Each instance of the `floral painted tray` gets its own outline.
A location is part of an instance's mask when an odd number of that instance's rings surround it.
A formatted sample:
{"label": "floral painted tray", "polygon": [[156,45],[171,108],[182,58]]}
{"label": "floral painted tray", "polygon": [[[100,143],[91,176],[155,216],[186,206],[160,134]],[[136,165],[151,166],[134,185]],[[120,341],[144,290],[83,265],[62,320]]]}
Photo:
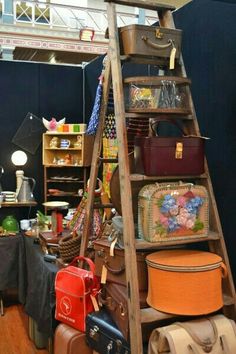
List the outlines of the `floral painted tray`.
{"label": "floral painted tray", "polygon": [[192,238],[207,237],[209,230],[209,205],[208,194],[206,188],[202,186],[190,184],[178,184],[174,183],[170,184],[162,183],[164,184],[153,184],[145,186],[139,191],[138,220],[138,226],[139,236],[149,242],[160,242]]}

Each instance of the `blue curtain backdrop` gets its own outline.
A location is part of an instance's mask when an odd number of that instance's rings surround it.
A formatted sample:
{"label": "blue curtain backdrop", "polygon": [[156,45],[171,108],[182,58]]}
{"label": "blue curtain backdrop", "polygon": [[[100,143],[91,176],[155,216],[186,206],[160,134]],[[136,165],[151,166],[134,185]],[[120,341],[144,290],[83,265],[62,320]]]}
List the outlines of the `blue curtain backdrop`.
{"label": "blue curtain backdrop", "polygon": [[236,280],[236,260],[235,256],[236,238],[236,224],[235,209],[236,187],[235,179],[236,175],[236,68],[236,3],[232,1],[195,0],[175,13],[175,26],[183,30],[183,55],[188,77],[192,78],[192,94],[202,135],[212,138],[207,144],[207,157],[217,203],[234,277]]}

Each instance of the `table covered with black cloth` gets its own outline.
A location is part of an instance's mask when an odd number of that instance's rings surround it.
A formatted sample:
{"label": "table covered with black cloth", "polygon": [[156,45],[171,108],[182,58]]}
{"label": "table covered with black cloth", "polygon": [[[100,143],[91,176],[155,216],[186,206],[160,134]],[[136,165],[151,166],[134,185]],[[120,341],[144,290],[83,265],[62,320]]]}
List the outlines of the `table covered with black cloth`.
{"label": "table covered with black cloth", "polygon": [[26,276],[27,286],[25,302],[25,310],[27,314],[35,320],[39,331],[50,336],[52,335],[55,323],[54,318],[55,300],[56,302],[54,287],[55,276],[58,270],[58,268],[55,263],[50,263],[45,261],[39,244],[35,244],[33,238],[25,236],[24,238],[25,244]]}
{"label": "table covered with black cloth", "polygon": [[25,279],[25,274],[26,270],[25,265],[24,240],[21,234],[18,234],[15,236],[0,237],[0,291],[16,288],[18,291],[19,301],[23,303],[25,299],[24,297],[26,286]]}

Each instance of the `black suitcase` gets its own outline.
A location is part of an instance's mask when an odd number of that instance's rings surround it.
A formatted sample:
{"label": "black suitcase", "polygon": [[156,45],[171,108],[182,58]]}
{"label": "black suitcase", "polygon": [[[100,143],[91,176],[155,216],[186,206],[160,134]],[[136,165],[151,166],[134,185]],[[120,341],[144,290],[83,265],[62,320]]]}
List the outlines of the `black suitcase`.
{"label": "black suitcase", "polygon": [[131,353],[129,344],[124,338],[122,334],[113,321],[109,314],[105,310],[101,310],[98,312],[94,312],[87,315],[86,322],[86,340],[89,346],[94,350],[101,354],[107,353],[112,354],[127,354]]}

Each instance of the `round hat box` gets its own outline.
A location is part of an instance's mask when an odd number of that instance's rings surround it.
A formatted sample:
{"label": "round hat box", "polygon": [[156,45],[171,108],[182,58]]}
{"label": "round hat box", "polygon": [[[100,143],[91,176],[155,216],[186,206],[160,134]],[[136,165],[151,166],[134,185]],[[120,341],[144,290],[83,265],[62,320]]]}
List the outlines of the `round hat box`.
{"label": "round hat box", "polygon": [[148,270],[148,292],[147,303],[152,307],[160,311],[180,315],[201,315],[210,313],[219,309],[223,306],[222,291],[222,277],[226,276],[226,268],[221,257],[213,253],[194,250],[168,250],[153,253],[147,256],[146,259]]}

